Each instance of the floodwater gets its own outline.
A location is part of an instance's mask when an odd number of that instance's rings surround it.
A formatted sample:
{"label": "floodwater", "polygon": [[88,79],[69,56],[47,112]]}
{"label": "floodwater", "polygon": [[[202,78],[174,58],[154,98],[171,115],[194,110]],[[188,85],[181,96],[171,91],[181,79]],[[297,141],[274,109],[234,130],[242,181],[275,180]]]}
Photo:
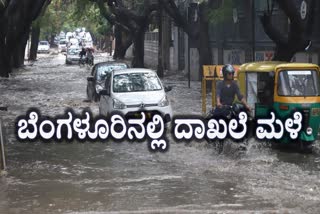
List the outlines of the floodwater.
{"label": "floodwater", "polygon": [[[45,142],[21,143],[16,138],[14,125],[17,117],[25,114],[30,107],[38,108],[42,115],[51,116],[61,115],[67,107],[77,112],[90,108],[94,115],[98,113],[98,104],[86,102],[86,78],[90,72],[87,68],[80,68],[76,65],[68,66],[64,65],[64,55],[59,55],[41,55],[38,61],[14,72],[9,79],[0,79],[0,106],[7,106],[9,111],[0,111],[0,116],[5,124],[7,163],[7,175],[0,177],[0,213],[207,213],[320,213],[320,145],[316,145],[312,154],[301,154],[295,151],[276,150],[251,138],[248,143],[247,152],[239,151],[232,141],[227,142],[222,153],[218,154],[213,145],[204,141],[176,142],[168,132],[170,148],[166,153],[150,153],[146,142],[75,142],[69,143]],[[188,88],[187,79],[182,75],[168,75],[163,80],[165,84],[173,86],[173,90],[168,93],[175,114],[201,114],[201,82],[191,82],[191,88]],[[97,60],[105,60],[108,56],[101,54],[96,56]]]}

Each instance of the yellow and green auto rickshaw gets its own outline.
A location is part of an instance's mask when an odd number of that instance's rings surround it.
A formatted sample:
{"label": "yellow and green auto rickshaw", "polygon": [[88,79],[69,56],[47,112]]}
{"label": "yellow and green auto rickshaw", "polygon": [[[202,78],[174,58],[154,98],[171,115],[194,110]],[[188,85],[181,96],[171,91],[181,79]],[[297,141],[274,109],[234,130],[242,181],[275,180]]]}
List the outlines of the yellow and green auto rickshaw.
{"label": "yellow and green auto rickshaw", "polygon": [[320,121],[320,98],[319,75],[319,66],[315,64],[303,63],[292,63],[272,61],[266,61],[262,62],[255,62],[243,64],[239,69],[238,78],[241,92],[246,96],[248,104],[252,107],[255,118],[265,118],[270,117],[270,111],[273,111],[279,119],[283,119],[287,118],[297,111],[302,112],[302,128],[299,134],[298,140],[293,141],[285,137],[276,142],[287,144],[291,142],[299,143],[302,149],[309,149],[313,142],[317,139]]}

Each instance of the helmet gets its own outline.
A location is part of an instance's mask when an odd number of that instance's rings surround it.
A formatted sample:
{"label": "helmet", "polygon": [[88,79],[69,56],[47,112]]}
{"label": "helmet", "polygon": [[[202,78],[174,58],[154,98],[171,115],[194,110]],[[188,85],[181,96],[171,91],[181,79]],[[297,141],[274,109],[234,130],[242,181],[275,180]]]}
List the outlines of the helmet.
{"label": "helmet", "polygon": [[223,66],[222,71],[224,79],[227,79],[227,74],[230,73],[234,74],[235,72],[235,70],[233,66],[229,64],[227,64]]}

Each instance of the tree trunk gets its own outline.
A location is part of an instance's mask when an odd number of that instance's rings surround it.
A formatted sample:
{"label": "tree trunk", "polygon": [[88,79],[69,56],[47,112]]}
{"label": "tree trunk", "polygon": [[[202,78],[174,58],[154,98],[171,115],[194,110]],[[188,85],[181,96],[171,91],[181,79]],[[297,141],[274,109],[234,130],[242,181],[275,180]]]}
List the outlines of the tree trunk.
{"label": "tree trunk", "polygon": [[135,35],[134,34],[133,43],[133,52],[132,67],[135,68],[143,68],[144,66],[144,43],[145,33],[144,29],[139,29]]}
{"label": "tree trunk", "polygon": [[8,60],[8,56],[6,52],[5,40],[6,32],[6,28],[5,21],[3,17],[1,17],[0,20],[0,77],[9,77],[9,73],[11,72],[11,68],[10,64]]}
{"label": "tree trunk", "polygon": [[163,25],[162,14],[162,9],[163,8],[159,7],[158,14],[158,29],[159,27],[158,36],[158,62],[157,73],[160,78],[162,78],[164,76],[163,65],[163,46],[162,42],[163,32],[163,28],[162,23]]}
{"label": "tree trunk", "polygon": [[113,57],[113,59],[120,59],[120,51],[121,53],[123,52],[122,47],[123,49],[122,44],[122,34],[121,29],[119,25],[115,25],[115,33],[114,31],[115,39],[115,49]]}
{"label": "tree trunk", "polygon": [[6,55],[5,50],[6,47],[5,46],[3,38],[0,37],[0,77],[9,77],[9,73],[11,72],[11,67],[8,59],[8,55]]}
{"label": "tree trunk", "polygon": [[8,77],[13,67],[19,67],[24,64],[25,47],[28,39],[29,33],[29,29],[32,23],[39,15],[44,5],[48,6],[47,5],[51,2],[47,0],[27,0],[23,1],[13,0],[11,1],[5,1],[5,5],[6,7],[3,12],[0,16],[0,76]]}
{"label": "tree trunk", "polygon": [[29,31],[25,32],[24,32],[23,36],[20,37],[16,46],[13,56],[13,66],[14,68],[18,68],[24,65],[25,50],[26,46],[29,36]]}
{"label": "tree trunk", "polygon": [[108,40],[110,52],[109,56],[112,56],[112,50],[113,52],[112,45],[113,41],[111,36],[109,34],[108,36],[109,40]]}
{"label": "tree trunk", "polygon": [[31,44],[29,60],[33,61],[37,59],[37,53],[39,40],[40,32],[40,26],[38,24],[34,24],[32,27],[31,34]]}
{"label": "tree trunk", "polygon": [[288,62],[291,61],[292,57],[294,56],[296,52],[295,48],[277,44],[275,50],[274,56],[272,60],[275,61],[284,61]]}
{"label": "tree trunk", "polygon": [[[56,46],[54,42],[55,35],[53,33],[50,37],[50,46]],[[40,32],[39,30],[39,34],[40,36]]]}
{"label": "tree trunk", "polygon": [[292,58],[297,52],[305,51],[307,47],[311,44],[312,34],[312,27],[314,24],[315,7],[316,1],[314,0],[310,0],[307,8],[307,16],[305,20],[301,20],[298,9],[292,5],[292,1],[288,0],[278,0],[277,2],[279,7],[290,20],[289,29],[285,34],[278,30],[275,23],[271,21],[272,12],[266,12],[259,18],[262,24],[265,32],[269,37],[276,45],[275,52],[274,56],[272,60],[281,61],[285,61],[289,62]]}
{"label": "tree trunk", "polygon": [[126,54],[127,49],[131,46],[132,42],[132,38],[129,34],[129,33],[124,30],[121,26],[117,25],[115,27],[115,48],[114,52],[113,59],[124,59]]}
{"label": "tree trunk", "polygon": [[163,29],[170,29],[167,31],[163,31],[162,36],[163,34],[162,40],[162,44],[163,48],[162,52],[163,60],[163,69],[166,70],[170,70],[170,54],[167,53],[170,53],[171,35],[171,18],[169,18],[164,12],[163,14]]}
{"label": "tree trunk", "polygon": [[209,34],[209,24],[207,19],[205,16],[205,10],[207,5],[203,3],[204,4],[200,4],[199,13],[199,18],[200,18],[199,22],[200,27],[199,34],[198,46],[199,58],[199,74],[200,80],[202,77],[202,66],[205,65],[210,65],[213,63],[212,60],[212,54],[210,45]]}

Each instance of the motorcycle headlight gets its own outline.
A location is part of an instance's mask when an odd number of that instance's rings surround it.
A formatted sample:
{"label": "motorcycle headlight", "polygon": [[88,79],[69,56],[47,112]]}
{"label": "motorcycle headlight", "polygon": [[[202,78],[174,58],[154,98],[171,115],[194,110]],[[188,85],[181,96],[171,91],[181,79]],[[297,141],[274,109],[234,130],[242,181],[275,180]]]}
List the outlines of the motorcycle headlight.
{"label": "motorcycle headlight", "polygon": [[167,96],[164,96],[158,104],[159,107],[164,107],[169,105],[169,99],[168,101]]}
{"label": "motorcycle headlight", "polygon": [[306,130],[306,134],[309,135],[311,135],[313,131],[314,130],[310,127],[309,126]]}
{"label": "motorcycle headlight", "polygon": [[116,109],[125,109],[126,107],[126,105],[120,101],[116,99],[113,99],[113,108]]}

